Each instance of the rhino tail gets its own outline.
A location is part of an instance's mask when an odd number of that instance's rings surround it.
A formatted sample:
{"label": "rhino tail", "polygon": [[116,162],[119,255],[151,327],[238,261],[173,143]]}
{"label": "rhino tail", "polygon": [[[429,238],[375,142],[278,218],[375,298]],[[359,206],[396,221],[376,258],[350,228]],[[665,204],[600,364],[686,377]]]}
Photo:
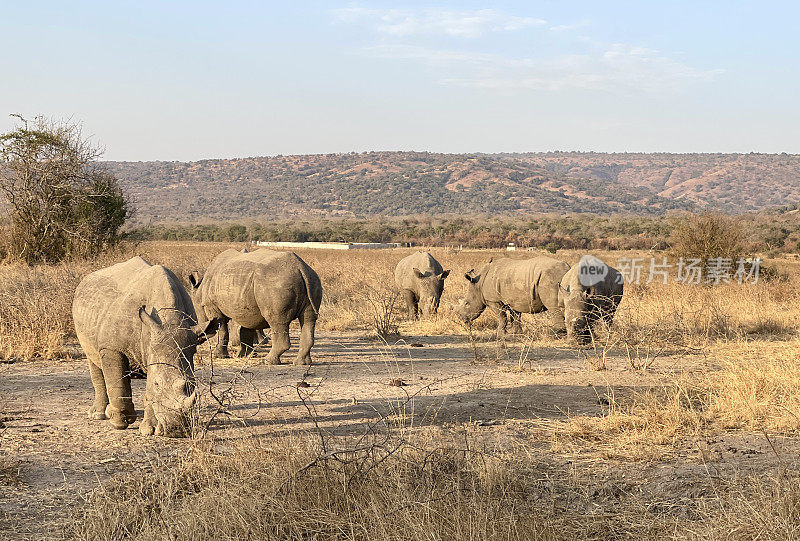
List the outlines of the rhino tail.
{"label": "rhino tail", "polygon": [[302,264],[300,267],[300,273],[306,288],[307,297],[309,302],[311,306],[314,311],[315,315],[319,316],[319,306],[315,305],[312,293],[311,288],[309,277],[306,267]]}

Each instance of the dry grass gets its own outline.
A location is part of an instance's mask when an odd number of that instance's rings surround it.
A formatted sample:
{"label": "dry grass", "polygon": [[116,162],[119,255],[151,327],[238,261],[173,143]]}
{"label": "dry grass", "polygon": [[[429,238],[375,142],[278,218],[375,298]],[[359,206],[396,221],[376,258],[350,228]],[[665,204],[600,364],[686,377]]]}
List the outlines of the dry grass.
{"label": "dry grass", "polygon": [[[591,504],[583,479],[570,478],[568,473],[524,457],[500,453],[478,452],[451,446],[424,447],[418,442],[399,441],[383,446],[356,447],[324,454],[309,440],[287,438],[279,442],[255,441],[224,456],[196,449],[175,463],[156,465],[157,473],[115,479],[93,495],[83,516],[76,521],[73,532],[78,539],[281,539],[363,539],[367,540],[620,538],[627,536],[652,539],[674,527],[674,519],[664,520],[632,505],[630,511],[639,515],[635,522],[610,514],[581,512]],[[596,498],[594,504],[613,506],[612,498]]]}
{"label": "dry grass", "polygon": [[765,477],[755,476],[735,481],[722,488],[723,494],[714,504],[713,508],[704,510],[707,519],[686,529],[686,538],[700,540],[723,540],[727,541],[759,539],[781,541],[792,541],[800,538],[800,475],[796,472],[780,471]]}
{"label": "dry grass", "polygon": [[716,346],[715,351],[723,360],[721,368],[690,377],[685,375],[672,385],[663,389],[638,392],[629,397],[617,399],[612,395],[608,399],[608,407],[602,416],[576,416],[563,423],[556,423],[552,449],[557,452],[595,452],[604,458],[645,461],[658,460],[690,445],[695,438],[733,429],[740,429],[795,436],[800,430],[800,343],[793,341],[786,343],[755,343],[744,342]]}
{"label": "dry grass", "polygon": [[601,417],[575,416],[565,422],[557,423],[551,448],[555,452],[583,453],[593,452],[605,459],[614,459],[644,461],[656,461],[674,452],[684,440],[708,430],[709,419],[703,412],[703,406],[706,396],[705,390],[680,381],[668,388],[641,392],[626,400],[617,400],[613,395],[607,398],[609,406]]}
{"label": "dry grass", "polygon": [[404,540],[457,539],[654,539],[795,539],[800,530],[800,475],[783,469],[762,477],[704,480],[713,496],[693,499],[675,508],[672,502],[649,499],[618,476],[597,476],[588,471],[559,468],[537,460],[522,451],[461,447],[424,438],[385,440],[381,446],[350,443],[324,454],[313,439],[287,436],[279,441],[253,440],[223,453],[209,451],[213,446],[195,446],[179,458],[153,464],[152,471],[116,476],[94,492],[71,528],[71,537],[88,540],[293,539]]}
{"label": "dry grass", "polygon": [[741,343],[717,347],[724,360],[721,369],[708,373],[707,378],[710,390],[709,411],[725,428],[745,428],[751,430],[767,430],[787,434],[800,432],[800,352],[800,341],[794,340],[789,342],[779,343]]}
{"label": "dry grass", "polygon": [[65,265],[31,268],[19,265],[0,266],[0,358],[17,358],[28,359],[37,357],[56,358],[63,356],[67,337],[72,328],[71,305],[73,292],[83,273],[83,268]]}

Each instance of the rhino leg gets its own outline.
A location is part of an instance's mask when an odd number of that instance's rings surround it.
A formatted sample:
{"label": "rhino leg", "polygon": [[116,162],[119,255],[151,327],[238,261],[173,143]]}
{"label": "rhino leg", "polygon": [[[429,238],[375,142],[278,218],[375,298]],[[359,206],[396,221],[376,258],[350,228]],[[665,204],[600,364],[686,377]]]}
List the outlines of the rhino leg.
{"label": "rhino leg", "polygon": [[228,348],[229,334],[229,319],[224,319],[219,326],[217,334],[217,344],[213,352],[214,356],[220,358],[228,358],[229,356]]}
{"label": "rhino leg", "polygon": [[503,337],[506,333],[507,321],[507,317],[506,312],[503,308],[500,303],[487,303],[487,307],[490,311],[497,321],[496,334],[497,338]]}
{"label": "rhino leg", "polygon": [[566,334],[567,330],[564,311],[557,309],[551,313],[550,317],[553,330],[556,334],[561,335]]}
{"label": "rhino leg", "polygon": [[418,317],[418,303],[417,298],[414,292],[405,288],[403,291],[403,297],[407,308],[408,318],[411,320],[416,320]]}
{"label": "rhino leg", "polygon": [[605,299],[602,309],[602,318],[606,326],[611,326],[617,309],[621,299],[615,296],[610,298]]}
{"label": "rhino leg", "polygon": [[154,434],[157,426],[157,422],[154,414],[152,406],[148,404],[145,409],[144,417],[140,425],[139,430],[142,435],[150,436]]}
{"label": "rhino leg", "polygon": [[298,353],[294,363],[296,365],[309,365],[312,363],[310,352],[314,344],[314,335],[316,320],[317,317],[312,308],[308,307],[300,314],[299,319],[301,330],[300,343]]}
{"label": "rhino leg", "polygon": [[509,313],[511,321],[511,334],[522,334],[523,332],[521,321],[521,313],[513,310],[509,310]]}
{"label": "rhino leg", "polygon": [[[95,394],[94,402],[88,413],[89,419],[96,420],[103,420],[107,419],[105,412],[109,401],[102,369],[94,362],[90,360],[89,365],[90,374]],[[101,360],[98,357],[98,362]]]}
{"label": "rhino leg", "polygon": [[567,333],[567,329],[565,317],[564,306],[556,301],[549,306],[545,305],[545,309],[549,314],[553,331],[558,335],[562,335]]}
{"label": "rhino leg", "polygon": [[289,323],[282,323],[277,325],[270,325],[272,342],[271,348],[267,356],[266,361],[267,364],[280,364],[280,356],[289,349],[290,345],[289,330]]}
{"label": "rhino leg", "polygon": [[101,358],[102,372],[109,401],[106,407],[105,414],[114,428],[119,429],[124,429],[136,420],[136,415],[133,405],[129,372],[130,370],[127,358],[119,352],[104,349],[100,354]]}
{"label": "rhino leg", "polygon": [[254,346],[257,336],[257,331],[243,327],[241,327],[239,333],[240,349],[239,347],[238,357],[243,357],[252,354],[254,350]]}

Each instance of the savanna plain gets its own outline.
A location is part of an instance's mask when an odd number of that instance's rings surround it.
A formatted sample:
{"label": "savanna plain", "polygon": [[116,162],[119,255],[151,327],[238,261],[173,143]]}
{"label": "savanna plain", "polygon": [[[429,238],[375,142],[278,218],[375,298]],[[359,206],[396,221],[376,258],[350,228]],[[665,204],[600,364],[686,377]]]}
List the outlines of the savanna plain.
{"label": "savanna plain", "polygon": [[[691,285],[659,282],[628,284],[613,325],[597,332],[591,345],[580,346],[552,333],[547,315],[524,315],[524,333],[495,340],[493,319],[486,313],[467,328],[449,308],[468,291],[464,273],[495,257],[527,258],[545,253],[430,249],[444,268],[449,270],[439,314],[419,321],[407,321],[392,278],[395,264],[411,250],[296,251],[321,277],[324,293],[312,366],[266,365],[263,345],[248,357],[219,359],[212,356],[213,338],[195,356],[200,397],[191,437],[182,439],[142,437],[134,425],[124,432],[85,417],[93,396],[87,365],[73,333],[70,308],[75,285],[89,272],[136,255],[171,268],[183,281],[192,270],[204,270],[218,252],[244,243],[148,242],[124,247],[95,261],[31,267],[12,264],[0,265],[0,537],[11,539],[632,539],[800,539],[800,261],[788,255],[764,261],[771,272],[756,284]],[[593,251],[612,266],[622,257],[662,257],[659,252]],[[141,417],[145,380],[134,380],[134,402]],[[574,265],[584,252],[560,250],[553,256]],[[292,326],[293,347],[283,358],[288,363],[297,344],[298,329]]]}

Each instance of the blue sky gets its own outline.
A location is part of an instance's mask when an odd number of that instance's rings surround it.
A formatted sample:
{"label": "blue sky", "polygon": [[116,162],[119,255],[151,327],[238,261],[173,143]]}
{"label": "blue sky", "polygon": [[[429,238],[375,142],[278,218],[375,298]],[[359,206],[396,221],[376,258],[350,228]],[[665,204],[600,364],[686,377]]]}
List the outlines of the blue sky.
{"label": "blue sky", "polygon": [[549,151],[554,150],[709,152],[800,152],[800,39],[797,34],[800,6],[789,2],[454,2],[425,3],[413,2],[0,2],[0,132],[13,127],[9,113],[38,114],[81,121],[87,134],[106,148],[106,159],[177,160],[264,155],[410,149],[449,152]]}

